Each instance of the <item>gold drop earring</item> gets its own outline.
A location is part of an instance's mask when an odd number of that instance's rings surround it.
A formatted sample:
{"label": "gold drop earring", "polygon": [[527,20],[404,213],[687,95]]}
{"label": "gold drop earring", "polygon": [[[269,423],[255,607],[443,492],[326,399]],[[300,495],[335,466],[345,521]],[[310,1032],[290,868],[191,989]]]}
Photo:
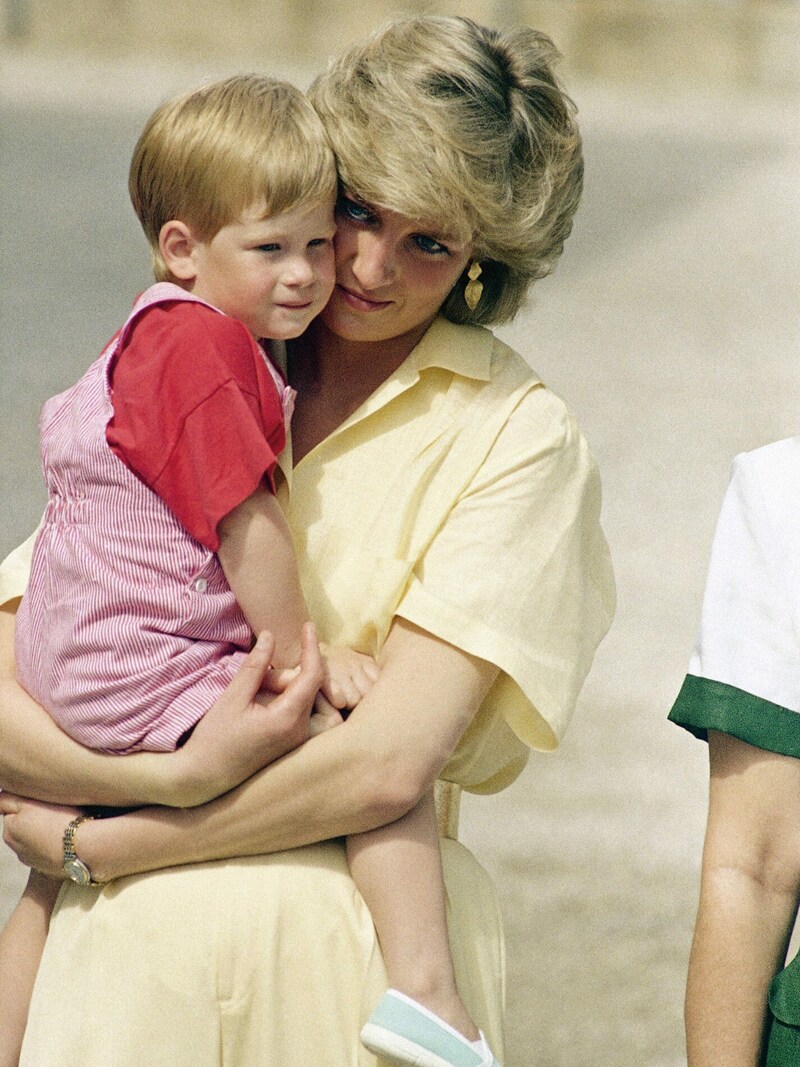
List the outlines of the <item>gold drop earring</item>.
{"label": "gold drop earring", "polygon": [[468,281],[465,287],[464,296],[465,301],[469,309],[474,311],[480,301],[483,290],[483,283],[478,280],[482,272],[481,266],[479,262],[473,261],[470,266],[468,272]]}

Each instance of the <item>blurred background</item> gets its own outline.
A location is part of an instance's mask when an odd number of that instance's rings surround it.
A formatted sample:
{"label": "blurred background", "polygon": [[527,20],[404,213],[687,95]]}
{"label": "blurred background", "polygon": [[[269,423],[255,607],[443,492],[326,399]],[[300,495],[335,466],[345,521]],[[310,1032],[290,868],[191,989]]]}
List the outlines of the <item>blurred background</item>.
{"label": "blurred background", "polygon": [[[490,0],[448,4],[347,0],[0,0],[0,554],[4,555],[35,526],[43,504],[35,420],[43,400],[70,384],[97,354],[149,279],[146,247],[126,198],[127,161],[143,121],[156,104],[175,91],[238,70],[266,70],[305,85],[331,54],[394,14],[422,11],[458,12],[490,24],[528,23],[551,33],[564,56],[561,72],[579,108],[586,149],[586,195],[559,269],[535,288],[528,309],[502,333],[574,408],[598,457],[604,481],[604,521],[619,575],[619,612],[613,630],[600,651],[569,734],[556,754],[535,754],[522,779],[498,797],[464,800],[461,835],[495,877],[507,922],[509,975],[507,1067],[677,1067],[685,1063],[681,1017],[684,978],[694,916],[706,797],[706,749],[664,720],[683,678],[697,619],[711,537],[733,454],[799,432],[800,130],[800,4],[786,0]],[[23,873],[0,845],[0,920],[11,910]]]}

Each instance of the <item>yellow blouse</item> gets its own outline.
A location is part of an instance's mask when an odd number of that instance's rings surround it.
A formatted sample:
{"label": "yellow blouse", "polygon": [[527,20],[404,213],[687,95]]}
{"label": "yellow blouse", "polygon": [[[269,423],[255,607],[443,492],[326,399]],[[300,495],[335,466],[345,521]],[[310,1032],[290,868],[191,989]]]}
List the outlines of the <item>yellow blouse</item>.
{"label": "yellow blouse", "polygon": [[[457,326],[438,318],[404,364],[340,427],[291,470],[290,445],[282,461],[288,478],[279,491],[296,541],[301,577],[309,606],[322,639],[377,655],[396,615],[501,668],[501,673],[442,775],[473,792],[494,792],[511,783],[525,765],[529,748],[554,749],[567,726],[596,647],[609,627],[615,603],[611,560],[599,522],[600,486],[595,464],[584,439],[563,402],[543,385],[521,357],[483,328]],[[27,542],[0,567],[0,602],[21,595],[27,580],[30,546]]]}
{"label": "yellow blouse", "polygon": [[305,594],[323,639],[377,654],[396,615],[501,668],[502,672],[442,776],[476,792],[491,792],[507,786],[525,766],[528,748],[552,749],[565,731],[597,645],[610,624],[614,606],[614,584],[608,548],[599,524],[600,486],[595,464],[585,441],[563,402],[542,384],[521,357],[483,328],[458,326],[439,318],[402,366],[349,419],[298,464],[282,492],[297,548]]}

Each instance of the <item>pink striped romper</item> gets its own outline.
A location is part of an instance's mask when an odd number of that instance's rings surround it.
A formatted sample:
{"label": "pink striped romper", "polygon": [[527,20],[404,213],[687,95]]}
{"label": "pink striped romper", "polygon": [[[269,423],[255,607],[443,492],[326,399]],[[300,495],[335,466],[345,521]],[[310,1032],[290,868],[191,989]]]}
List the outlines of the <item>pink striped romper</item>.
{"label": "pink striped romper", "polygon": [[[35,548],[29,584],[18,613],[16,648],[18,676],[22,684],[68,734],[88,747],[121,754],[141,750],[171,750],[210,707],[234,675],[252,640],[251,631],[229,587],[215,553],[192,537],[161,498],[143,483],[109,447],[105,432],[113,413],[109,373],[112,360],[139,316],[152,305],[184,301],[204,303],[176,286],[166,283],[153,286],[140,297],[123,328],[75,386],[46,402],[41,416],[41,449],[49,500]],[[265,357],[288,418],[293,394]]]}

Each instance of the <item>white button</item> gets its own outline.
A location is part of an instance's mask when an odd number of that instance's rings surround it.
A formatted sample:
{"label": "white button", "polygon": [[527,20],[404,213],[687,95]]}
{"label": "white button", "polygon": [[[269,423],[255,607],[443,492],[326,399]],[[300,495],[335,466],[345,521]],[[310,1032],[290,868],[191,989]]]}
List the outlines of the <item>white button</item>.
{"label": "white button", "polygon": [[197,577],[194,582],[194,588],[196,592],[201,593],[206,592],[207,588],[207,580],[202,577]]}

